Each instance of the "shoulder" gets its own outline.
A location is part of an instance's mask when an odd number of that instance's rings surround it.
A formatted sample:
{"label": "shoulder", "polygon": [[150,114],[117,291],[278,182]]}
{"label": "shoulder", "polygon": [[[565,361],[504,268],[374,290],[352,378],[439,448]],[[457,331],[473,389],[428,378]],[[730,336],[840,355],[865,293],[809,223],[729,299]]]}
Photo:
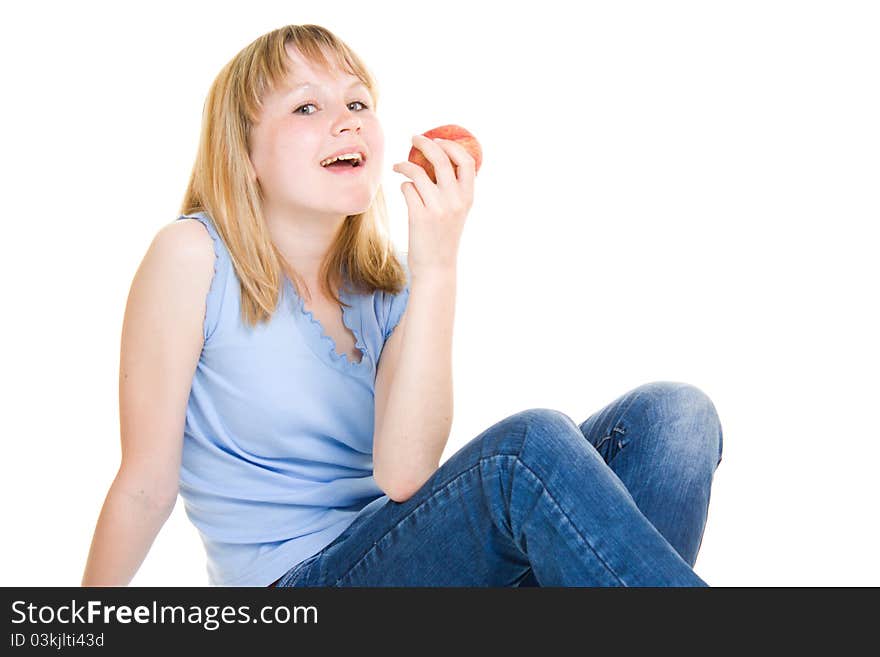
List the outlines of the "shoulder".
{"label": "shoulder", "polygon": [[156,233],[144,259],[144,264],[149,272],[161,277],[179,281],[182,285],[203,283],[200,287],[206,287],[214,273],[215,254],[212,238],[207,231],[205,226],[195,219],[182,219],[162,226]]}
{"label": "shoulder", "polygon": [[214,256],[214,249],[213,238],[208,229],[202,222],[194,218],[181,218],[160,228],[154,239],[154,244],[166,251],[179,257],[201,258],[206,259]]}
{"label": "shoulder", "polygon": [[214,272],[214,257],[211,241],[204,228],[186,220],[164,225],[158,229],[135,274],[127,302],[126,317],[131,318],[126,323],[130,326],[150,326],[149,335],[141,333],[137,340],[164,338],[182,329],[183,333],[204,336],[204,331],[199,331],[205,312],[204,300],[210,288]]}

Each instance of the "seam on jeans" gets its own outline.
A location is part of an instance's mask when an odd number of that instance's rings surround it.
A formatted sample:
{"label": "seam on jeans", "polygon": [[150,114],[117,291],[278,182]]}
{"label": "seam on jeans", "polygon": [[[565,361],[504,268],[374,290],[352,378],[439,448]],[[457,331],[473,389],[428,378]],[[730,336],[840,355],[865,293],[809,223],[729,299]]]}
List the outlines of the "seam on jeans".
{"label": "seam on jeans", "polygon": [[277,582],[277,587],[287,587],[288,584],[301,573],[304,568],[312,561],[316,560],[320,555],[323,549],[304,559],[294,566],[289,569]]}
{"label": "seam on jeans", "polygon": [[382,541],[386,536],[426,504],[436,495],[442,492],[459,479],[475,469],[479,468],[483,461],[499,458],[511,458],[518,459],[517,455],[509,454],[494,454],[490,456],[480,457],[476,464],[464,470],[444,484],[442,487],[434,491],[429,495],[417,506],[411,510],[392,527],[376,540],[371,545],[344,574],[337,578],[332,586],[337,586],[346,577],[371,553],[378,547],[378,543]]}
{"label": "seam on jeans", "polygon": [[575,533],[581,540],[593,553],[606,569],[624,586],[628,586],[618,574],[607,563],[587,539],[578,531],[576,526],[562,508],[547,488],[542,479],[532,470],[521,459],[517,458],[520,464],[530,475],[536,479],[551,500],[562,515],[569,523]]}
{"label": "seam on jeans", "polygon": [[634,403],[638,398],[642,396],[644,390],[639,390],[630,400],[626,407],[620,414],[616,420],[613,424],[612,432],[619,427],[624,418],[627,414]]}
{"label": "seam on jeans", "polygon": [[[529,422],[525,422],[523,426],[522,434],[520,442],[520,446],[515,458],[515,459],[520,462],[523,449],[524,449],[529,430],[533,425]],[[508,514],[512,508],[513,482],[513,478],[511,478],[507,503]],[[513,534],[512,529],[513,522],[510,523],[511,534]],[[514,542],[516,542],[516,537],[514,537]],[[571,418],[567,418],[572,422]]]}

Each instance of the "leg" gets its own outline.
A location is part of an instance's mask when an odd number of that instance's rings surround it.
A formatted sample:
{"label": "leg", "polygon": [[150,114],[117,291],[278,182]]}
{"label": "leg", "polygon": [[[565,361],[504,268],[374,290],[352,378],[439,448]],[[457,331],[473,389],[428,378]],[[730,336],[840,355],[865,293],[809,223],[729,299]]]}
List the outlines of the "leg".
{"label": "leg", "polygon": [[707,586],[639,510],[629,492],[570,418],[558,411],[534,409],[512,415],[486,430],[448,459],[412,497],[401,503],[390,501],[369,515],[363,515],[294,576],[282,578],[278,586],[515,586],[532,571],[542,586]]}
{"label": "leg", "polygon": [[685,383],[661,381],[643,385],[623,395],[582,423],[580,428],[587,440],[592,443],[627,488],[641,511],[689,565],[694,565],[700,547],[707,518],[711,484],[722,453],[722,429],[713,402],[700,389]]}

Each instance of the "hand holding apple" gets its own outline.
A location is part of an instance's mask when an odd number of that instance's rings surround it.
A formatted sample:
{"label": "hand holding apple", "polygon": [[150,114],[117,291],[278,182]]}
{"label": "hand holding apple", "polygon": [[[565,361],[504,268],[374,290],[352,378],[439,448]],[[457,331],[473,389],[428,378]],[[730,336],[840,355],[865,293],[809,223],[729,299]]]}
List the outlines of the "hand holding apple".
{"label": "hand holding apple", "polygon": [[[475,159],[475,174],[479,171],[482,160],[482,152],[481,147],[475,136],[462,127],[454,124],[448,124],[428,130],[422,135],[430,139],[445,139],[459,143]],[[420,150],[413,146],[408,154],[408,160],[424,168],[432,182],[437,182],[433,165],[428,161]]]}
{"label": "hand holding apple", "polygon": [[[409,216],[409,241],[408,264],[413,279],[447,273],[456,269],[458,248],[465,220],[473,202],[474,181],[482,156],[479,145],[470,133],[457,126],[444,126],[412,137],[413,146],[408,160],[394,165],[393,169],[412,179],[402,183],[401,188],[407,203]],[[437,131],[450,137],[459,137],[451,139],[437,136]]]}

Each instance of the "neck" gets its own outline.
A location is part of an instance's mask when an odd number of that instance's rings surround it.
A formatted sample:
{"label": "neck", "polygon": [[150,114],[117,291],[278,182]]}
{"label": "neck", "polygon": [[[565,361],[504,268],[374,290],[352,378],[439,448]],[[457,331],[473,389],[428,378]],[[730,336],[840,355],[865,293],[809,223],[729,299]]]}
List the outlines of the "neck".
{"label": "neck", "polygon": [[329,217],[325,215],[319,218],[305,219],[268,213],[264,213],[265,221],[272,239],[287,263],[308,285],[310,289],[319,289],[315,285],[318,280],[321,264],[343,223],[346,217]]}

